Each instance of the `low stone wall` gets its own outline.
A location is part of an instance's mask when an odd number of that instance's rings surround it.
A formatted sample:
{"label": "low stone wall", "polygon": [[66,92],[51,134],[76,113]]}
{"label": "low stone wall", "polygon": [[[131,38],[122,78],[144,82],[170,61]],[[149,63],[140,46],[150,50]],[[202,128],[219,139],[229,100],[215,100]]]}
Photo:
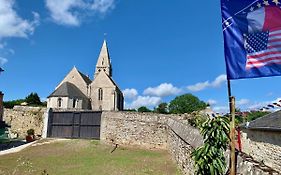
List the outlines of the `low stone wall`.
{"label": "low stone wall", "polygon": [[149,148],[166,149],[167,147],[167,126],[166,124],[167,120],[167,116],[163,115],[143,113],[131,112],[103,112],[101,120],[101,132],[100,137],[101,141],[108,143],[120,144],[121,145],[137,146],[145,148]]}
{"label": "low stone wall", "polygon": [[267,131],[263,131],[244,129],[241,137],[242,145],[242,151],[249,155],[250,156],[254,159],[260,162],[262,162],[266,165],[280,172],[281,172],[281,132]]}
{"label": "low stone wall", "polygon": [[25,138],[27,130],[30,129],[34,129],[35,131],[35,135],[42,135],[43,123],[43,114],[46,110],[46,108],[37,107],[17,106],[16,106],[12,109],[4,109],[4,115],[3,119],[7,124],[11,126],[11,132],[21,138]]}
{"label": "low stone wall", "polygon": [[198,130],[195,128],[189,125],[186,120],[181,120],[175,117],[173,118],[169,118],[167,122],[168,130],[168,150],[171,154],[172,157],[184,174],[195,174],[194,171],[194,162],[191,157],[191,153],[194,149],[195,148],[202,145],[203,143],[203,139]]}

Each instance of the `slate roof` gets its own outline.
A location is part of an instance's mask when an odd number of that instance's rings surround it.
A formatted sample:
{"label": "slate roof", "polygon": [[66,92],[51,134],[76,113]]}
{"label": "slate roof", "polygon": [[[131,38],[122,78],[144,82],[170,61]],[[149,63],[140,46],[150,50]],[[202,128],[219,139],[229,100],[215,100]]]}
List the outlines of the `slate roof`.
{"label": "slate roof", "polygon": [[87,85],[91,84],[93,82],[89,79],[90,78],[79,71],[78,72],[86,83],[87,83]]}
{"label": "slate roof", "polygon": [[278,111],[273,113],[271,113],[269,114],[250,122],[248,126],[249,127],[244,126],[249,129],[262,130],[279,131],[281,131],[281,110]]}
{"label": "slate roof", "polygon": [[50,97],[61,97],[78,98],[87,98],[75,85],[69,82],[65,82],[60,86],[49,96],[48,95],[48,99]]}

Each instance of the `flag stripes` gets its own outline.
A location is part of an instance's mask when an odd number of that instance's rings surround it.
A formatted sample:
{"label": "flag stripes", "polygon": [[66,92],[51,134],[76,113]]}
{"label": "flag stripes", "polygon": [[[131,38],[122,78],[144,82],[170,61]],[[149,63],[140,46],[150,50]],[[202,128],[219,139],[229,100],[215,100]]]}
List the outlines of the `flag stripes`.
{"label": "flag stripes", "polygon": [[[266,49],[264,50],[259,51],[250,53],[248,52],[247,56],[247,60],[246,67],[248,69],[255,67],[259,67],[267,65],[276,64],[281,64],[281,29],[271,31],[267,32],[263,32],[262,31],[263,35],[268,35],[268,40],[262,41],[265,43],[260,43],[260,42],[257,38],[256,34],[252,34],[252,35],[247,37],[246,42],[248,47],[253,50],[255,50],[251,48],[257,48],[264,47],[264,44],[266,44]],[[260,33],[258,33],[259,35],[260,37]],[[245,49],[248,50],[250,49]]]}

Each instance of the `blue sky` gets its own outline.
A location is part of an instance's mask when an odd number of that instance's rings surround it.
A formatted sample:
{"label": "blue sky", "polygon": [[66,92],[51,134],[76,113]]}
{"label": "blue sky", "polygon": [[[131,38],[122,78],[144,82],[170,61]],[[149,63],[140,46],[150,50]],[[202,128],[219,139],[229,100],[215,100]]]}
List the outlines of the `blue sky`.
{"label": "blue sky", "polygon": [[[127,107],[134,108],[143,105],[153,107],[161,102],[168,102],[176,96],[185,93],[191,93],[203,100],[211,103],[212,108],[216,111],[227,111],[228,103],[225,75],[225,68],[221,22],[220,5],[219,0],[211,1],[199,1],[181,0],[177,1],[143,0],[128,1],[122,0],[66,0],[62,1],[54,0],[0,0],[0,65],[5,71],[0,76],[0,90],[4,92],[4,100],[10,100],[23,98],[32,92],[37,92],[43,100],[53,91],[56,86],[75,65],[80,71],[93,77],[96,62],[104,38],[106,37],[113,66],[113,78],[124,92]],[[277,100],[281,91],[280,86],[280,77],[240,80],[232,81],[232,91],[237,100],[237,106],[242,109],[254,109]]]}

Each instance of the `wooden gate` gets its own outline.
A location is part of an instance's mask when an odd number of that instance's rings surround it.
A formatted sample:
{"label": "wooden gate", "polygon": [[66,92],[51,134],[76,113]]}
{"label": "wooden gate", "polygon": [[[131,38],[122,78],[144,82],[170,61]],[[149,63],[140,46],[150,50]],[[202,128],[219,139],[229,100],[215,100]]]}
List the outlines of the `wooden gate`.
{"label": "wooden gate", "polygon": [[65,138],[79,138],[96,139],[100,139],[100,128],[101,116],[101,112],[87,111],[82,111],[76,112],[77,111],[73,112],[51,112],[49,117],[48,124],[48,137]]}

